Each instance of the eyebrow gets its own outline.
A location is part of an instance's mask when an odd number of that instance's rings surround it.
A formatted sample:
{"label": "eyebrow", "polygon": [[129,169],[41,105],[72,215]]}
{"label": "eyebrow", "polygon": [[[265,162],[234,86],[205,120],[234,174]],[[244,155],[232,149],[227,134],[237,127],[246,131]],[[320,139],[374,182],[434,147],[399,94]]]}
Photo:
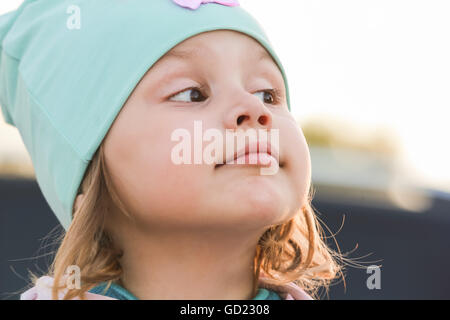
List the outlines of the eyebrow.
{"label": "eyebrow", "polygon": [[188,49],[190,50],[184,49],[185,50],[178,49],[176,50],[172,50],[165,54],[164,58],[174,58],[183,60],[192,58],[193,57],[197,54],[197,50],[193,49]]}

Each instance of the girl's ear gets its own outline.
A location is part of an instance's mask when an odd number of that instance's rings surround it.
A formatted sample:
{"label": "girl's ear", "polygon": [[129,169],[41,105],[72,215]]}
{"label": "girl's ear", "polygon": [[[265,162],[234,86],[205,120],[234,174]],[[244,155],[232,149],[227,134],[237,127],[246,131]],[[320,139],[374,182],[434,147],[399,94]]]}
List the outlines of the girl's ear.
{"label": "girl's ear", "polygon": [[77,195],[77,196],[75,200],[75,211],[77,211],[81,205],[84,199],[84,194],[81,194]]}

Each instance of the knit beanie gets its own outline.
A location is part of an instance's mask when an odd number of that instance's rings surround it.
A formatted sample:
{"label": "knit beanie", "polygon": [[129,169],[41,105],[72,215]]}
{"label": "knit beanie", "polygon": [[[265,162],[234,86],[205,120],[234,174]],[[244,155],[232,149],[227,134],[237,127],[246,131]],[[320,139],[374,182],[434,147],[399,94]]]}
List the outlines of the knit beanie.
{"label": "knit beanie", "polygon": [[0,16],[0,106],[6,122],[17,128],[32,161],[38,185],[48,204],[66,231],[72,220],[73,204],[88,165],[127,99],[146,72],[169,50],[186,39],[203,32],[222,29],[233,30],[243,33],[255,39],[268,51],[278,66],[284,78],[289,111],[290,107],[287,80],[283,67],[273,49],[264,30],[254,18],[240,6],[237,0],[48,0],[25,0],[18,9]]}

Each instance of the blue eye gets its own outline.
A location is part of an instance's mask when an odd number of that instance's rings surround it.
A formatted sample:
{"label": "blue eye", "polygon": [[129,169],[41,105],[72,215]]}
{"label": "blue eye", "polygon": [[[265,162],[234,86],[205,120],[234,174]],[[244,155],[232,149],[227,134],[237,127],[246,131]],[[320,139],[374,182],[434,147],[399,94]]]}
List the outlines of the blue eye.
{"label": "blue eye", "polygon": [[[191,87],[191,88],[184,89],[184,90],[176,94],[171,96],[170,99],[174,101],[187,102],[201,102],[207,99],[204,97],[200,89],[200,88],[195,87]],[[172,99],[176,97],[178,97],[179,98],[174,100]]]}

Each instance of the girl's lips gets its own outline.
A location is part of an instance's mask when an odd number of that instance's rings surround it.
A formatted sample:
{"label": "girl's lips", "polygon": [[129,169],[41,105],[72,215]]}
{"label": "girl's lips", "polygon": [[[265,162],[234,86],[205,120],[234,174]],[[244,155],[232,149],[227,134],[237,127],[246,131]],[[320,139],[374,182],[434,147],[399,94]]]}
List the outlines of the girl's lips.
{"label": "girl's lips", "polygon": [[259,140],[257,141],[252,141],[248,143],[242,148],[232,156],[225,159],[223,163],[216,164],[216,168],[221,166],[225,164],[230,165],[236,164],[245,165],[257,165],[270,166],[274,160],[280,167],[279,160],[279,151],[276,145],[272,146],[270,142],[266,140]]}
{"label": "girl's lips", "polygon": [[[234,160],[231,160],[225,163],[226,165],[231,166],[271,166],[274,161],[277,165],[278,163],[277,159],[271,155],[265,152],[261,152],[257,153],[253,152],[251,153],[247,153],[242,155],[238,157]],[[223,164],[219,164],[215,167],[219,167],[225,165]]]}

